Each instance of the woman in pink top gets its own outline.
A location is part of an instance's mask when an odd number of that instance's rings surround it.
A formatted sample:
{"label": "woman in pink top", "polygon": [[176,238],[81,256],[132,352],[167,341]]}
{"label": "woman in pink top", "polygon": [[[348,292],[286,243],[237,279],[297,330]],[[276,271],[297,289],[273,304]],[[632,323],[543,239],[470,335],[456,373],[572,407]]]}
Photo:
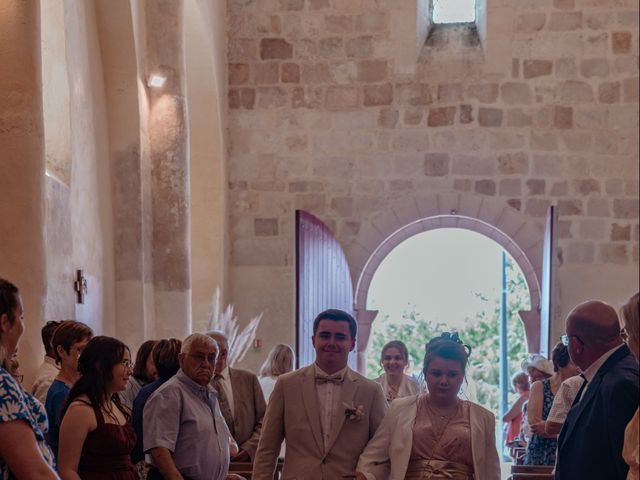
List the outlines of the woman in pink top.
{"label": "woman in pink top", "polygon": [[518,393],[519,397],[513,404],[508,412],[503,416],[503,420],[506,424],[506,430],[505,443],[507,447],[525,446],[525,443],[520,434],[522,419],[522,409],[523,405],[529,398],[530,388],[528,375],[524,372],[517,372],[512,378],[512,383],[514,390]]}

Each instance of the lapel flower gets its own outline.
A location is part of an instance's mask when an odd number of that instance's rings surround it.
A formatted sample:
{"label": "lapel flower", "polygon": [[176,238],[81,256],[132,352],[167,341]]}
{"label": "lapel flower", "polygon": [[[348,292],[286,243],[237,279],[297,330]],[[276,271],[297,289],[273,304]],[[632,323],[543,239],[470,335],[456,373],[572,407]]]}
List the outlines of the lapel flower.
{"label": "lapel flower", "polygon": [[354,422],[360,421],[364,415],[364,405],[358,405],[357,407],[353,404],[342,403],[346,407],[344,412],[346,420],[347,419]]}

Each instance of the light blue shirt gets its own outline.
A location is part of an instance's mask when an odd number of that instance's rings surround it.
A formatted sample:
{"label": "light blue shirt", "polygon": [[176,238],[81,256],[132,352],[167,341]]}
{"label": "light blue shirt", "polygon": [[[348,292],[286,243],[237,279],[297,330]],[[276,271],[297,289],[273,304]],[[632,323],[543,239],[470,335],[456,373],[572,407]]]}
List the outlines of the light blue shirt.
{"label": "light blue shirt", "polygon": [[[177,468],[183,476],[196,480],[224,480],[228,472],[229,462],[229,432],[219,407],[216,393],[210,385],[202,386],[192,380],[180,369],[175,376],[167,381],[151,395],[144,408],[143,415],[143,443],[145,452],[157,447],[170,449]],[[151,458],[150,464],[155,464]]]}

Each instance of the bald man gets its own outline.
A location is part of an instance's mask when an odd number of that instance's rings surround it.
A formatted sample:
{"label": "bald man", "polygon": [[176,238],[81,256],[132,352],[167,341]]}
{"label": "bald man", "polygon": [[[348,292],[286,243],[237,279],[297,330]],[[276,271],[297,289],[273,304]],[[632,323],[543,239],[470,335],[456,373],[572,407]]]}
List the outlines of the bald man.
{"label": "bald man", "polygon": [[558,442],[558,451],[555,480],[626,480],[628,468],[622,457],[624,430],[638,407],[639,389],[638,363],[620,336],[620,327],[616,311],[604,302],[592,301],[577,305],[568,316],[563,341],[567,346],[572,360],[583,372],[585,380],[564,423]]}

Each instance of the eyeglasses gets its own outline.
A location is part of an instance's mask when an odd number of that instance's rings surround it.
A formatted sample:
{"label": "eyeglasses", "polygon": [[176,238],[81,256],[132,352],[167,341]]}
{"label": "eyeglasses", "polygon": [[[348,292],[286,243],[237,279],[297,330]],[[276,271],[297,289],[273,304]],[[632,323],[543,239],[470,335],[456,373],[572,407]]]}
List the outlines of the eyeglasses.
{"label": "eyeglasses", "polygon": [[619,334],[623,341],[627,341],[629,337],[628,332],[625,330],[627,329],[623,327],[620,331]]}
{"label": "eyeglasses", "polygon": [[131,361],[129,360],[123,360],[119,363],[122,365],[126,368],[128,369],[132,369],[133,367],[133,365]]}
{"label": "eyeglasses", "polygon": [[217,354],[210,354],[206,355],[202,353],[194,353],[192,354],[190,353],[187,355],[193,358],[200,363],[204,363],[206,359],[210,365],[214,365],[216,362]]}
{"label": "eyeglasses", "polygon": [[576,335],[573,335],[565,334],[561,336],[561,341],[564,346],[568,346],[569,344],[569,339],[573,337],[577,339],[581,344],[585,345],[585,342]]}

